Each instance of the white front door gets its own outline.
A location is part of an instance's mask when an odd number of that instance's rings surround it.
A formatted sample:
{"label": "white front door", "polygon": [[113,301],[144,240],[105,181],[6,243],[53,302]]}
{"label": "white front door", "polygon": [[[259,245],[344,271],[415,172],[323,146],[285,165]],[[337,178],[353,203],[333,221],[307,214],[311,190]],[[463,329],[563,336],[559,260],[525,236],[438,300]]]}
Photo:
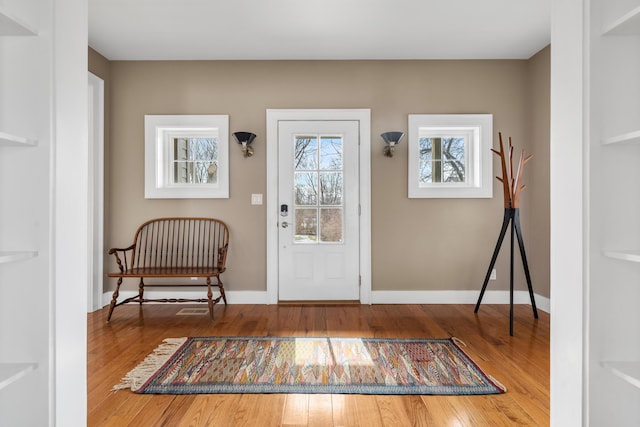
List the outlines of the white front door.
{"label": "white front door", "polygon": [[278,206],[279,210],[278,233],[279,282],[278,299],[285,301],[314,300],[356,300],[360,299],[359,284],[359,231],[359,121],[279,121],[278,126]]}

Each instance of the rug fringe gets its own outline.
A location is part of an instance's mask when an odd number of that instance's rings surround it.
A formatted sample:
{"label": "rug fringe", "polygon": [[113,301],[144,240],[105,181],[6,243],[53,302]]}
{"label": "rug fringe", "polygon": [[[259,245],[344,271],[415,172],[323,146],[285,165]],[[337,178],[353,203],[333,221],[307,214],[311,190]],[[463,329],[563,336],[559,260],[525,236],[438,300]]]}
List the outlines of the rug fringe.
{"label": "rug fringe", "polygon": [[460,345],[466,347],[467,347],[466,343],[460,339],[456,337],[451,337],[451,340],[455,343],[460,346]]}
{"label": "rug fringe", "polygon": [[[502,390],[502,392],[507,392],[507,388],[501,383],[492,376],[488,374],[476,364],[477,369],[483,373],[496,387]],[[466,343],[460,339],[456,337],[451,337],[451,339],[466,356],[475,364],[470,356],[460,347],[462,346],[467,347]]]}
{"label": "rug fringe", "polygon": [[137,366],[126,374],[121,380],[119,384],[115,385],[111,390],[114,391],[130,388],[133,392],[142,387],[149,378],[168,361],[171,356],[186,342],[187,338],[183,337],[181,338],[170,338],[164,339],[162,343]]}
{"label": "rug fringe", "polygon": [[507,392],[507,388],[501,383],[492,376],[485,373],[487,376],[497,387],[502,389],[504,391],[502,392]]}

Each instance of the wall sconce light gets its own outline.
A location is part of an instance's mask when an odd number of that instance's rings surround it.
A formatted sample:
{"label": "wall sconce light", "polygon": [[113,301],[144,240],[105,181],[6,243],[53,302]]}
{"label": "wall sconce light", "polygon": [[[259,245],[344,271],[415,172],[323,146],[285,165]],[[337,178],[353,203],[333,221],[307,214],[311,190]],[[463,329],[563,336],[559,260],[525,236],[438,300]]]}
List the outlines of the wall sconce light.
{"label": "wall sconce light", "polygon": [[395,147],[400,141],[404,136],[404,132],[386,132],[381,134],[381,136],[386,144],[383,151],[385,156],[389,157],[393,157]]}
{"label": "wall sconce light", "polygon": [[253,156],[253,150],[251,146],[250,146],[256,137],[256,135],[252,133],[248,132],[234,132],[233,135],[239,145],[240,143],[244,158]]}

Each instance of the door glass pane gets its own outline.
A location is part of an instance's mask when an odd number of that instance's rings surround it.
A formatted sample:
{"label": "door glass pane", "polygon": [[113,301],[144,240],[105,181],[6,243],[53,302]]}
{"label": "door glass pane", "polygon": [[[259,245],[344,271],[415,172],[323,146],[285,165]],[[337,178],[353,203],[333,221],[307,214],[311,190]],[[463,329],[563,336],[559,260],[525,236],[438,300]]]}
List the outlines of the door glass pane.
{"label": "door glass pane", "polygon": [[333,206],[342,204],[343,196],[343,172],[320,172],[320,204]]}
{"label": "door glass pane", "polygon": [[295,147],[294,166],[295,170],[317,170],[317,153],[318,149],[317,144],[317,137],[315,136],[296,135],[295,140]]}
{"label": "door glass pane", "polygon": [[297,243],[317,243],[317,208],[303,208],[295,210],[295,237],[294,241]]}
{"label": "door glass pane", "polygon": [[295,181],[294,185],[295,203],[297,205],[317,205],[318,172],[295,172]]}
{"label": "door glass pane", "polygon": [[342,137],[328,136],[321,136],[320,161],[320,169],[325,170],[341,170],[343,162],[343,142]]}
{"label": "door glass pane", "polygon": [[[294,166],[295,228],[295,238],[294,243],[307,244],[330,243],[343,243],[343,211],[342,207],[344,202],[343,141],[342,136],[301,134],[295,136]],[[320,208],[328,205],[332,208]]]}
{"label": "door glass pane", "polygon": [[343,208],[322,208],[320,211],[320,218],[321,242],[330,242],[339,243],[343,242]]}

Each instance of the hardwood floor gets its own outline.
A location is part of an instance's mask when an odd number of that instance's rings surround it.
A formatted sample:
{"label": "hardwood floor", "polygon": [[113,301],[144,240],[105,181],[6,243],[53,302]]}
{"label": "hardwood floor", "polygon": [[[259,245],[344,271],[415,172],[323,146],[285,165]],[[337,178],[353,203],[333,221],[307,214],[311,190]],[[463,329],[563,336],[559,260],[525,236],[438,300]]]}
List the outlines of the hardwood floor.
{"label": "hardwood floor", "polygon": [[[106,323],[106,308],[88,315],[88,426],[434,426],[524,426],[549,424],[549,315],[541,311],[539,320],[534,319],[529,306],[519,305],[515,308],[514,338],[509,336],[508,305],[482,305],[478,315],[474,315],[472,305],[227,305],[216,305],[214,322],[210,322],[207,315],[175,315],[181,308],[196,306],[183,304],[118,306],[110,323]],[[110,391],[113,385],[157,346],[164,338],[209,335],[394,337],[419,337],[438,338],[455,336],[466,343],[465,351],[487,372],[508,388],[507,393],[499,395],[473,396],[311,395],[257,394],[199,395],[137,395],[128,390]]]}

